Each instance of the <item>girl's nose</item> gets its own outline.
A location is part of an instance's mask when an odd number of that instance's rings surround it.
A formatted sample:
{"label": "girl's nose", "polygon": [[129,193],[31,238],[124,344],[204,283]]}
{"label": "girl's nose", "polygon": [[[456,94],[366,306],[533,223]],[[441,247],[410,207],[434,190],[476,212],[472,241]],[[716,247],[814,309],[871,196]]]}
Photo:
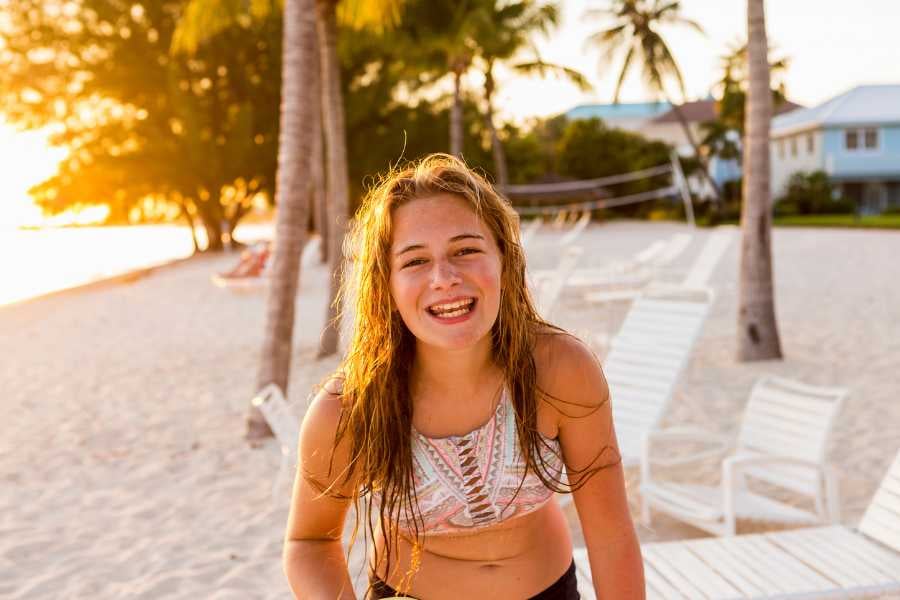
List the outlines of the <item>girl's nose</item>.
{"label": "girl's nose", "polygon": [[460,283],[461,280],[455,268],[446,261],[435,261],[431,276],[431,286],[435,289],[444,289]]}

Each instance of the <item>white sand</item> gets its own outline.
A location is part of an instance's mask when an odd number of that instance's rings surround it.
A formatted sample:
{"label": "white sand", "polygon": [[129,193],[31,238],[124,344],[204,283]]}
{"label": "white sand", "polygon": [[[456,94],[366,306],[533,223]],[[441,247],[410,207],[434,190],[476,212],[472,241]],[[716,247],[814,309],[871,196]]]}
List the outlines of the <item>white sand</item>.
{"label": "white sand", "polygon": [[[0,422],[0,598],[289,598],[279,556],[288,499],[273,506],[271,491],[279,457],[273,444],[251,451],[242,441],[244,408],[253,391],[263,324],[264,294],[234,294],[211,286],[208,275],[231,266],[236,257],[198,258],[126,284],[99,287],[0,308],[0,378],[4,418]],[[853,391],[838,421],[830,456],[842,476],[843,523],[856,523],[900,444],[900,232],[780,229],[774,233],[777,303],[785,361],[745,364],[734,361],[738,246],[735,242],[712,277],[718,296],[666,422],[691,423],[722,432],[733,430],[754,379],[764,373],[780,374],[819,384],[847,386]],[[301,403],[312,385],[336,365],[334,360],[316,364],[312,357],[324,315],[326,271],[308,261],[299,298],[297,333],[290,398]],[[671,224],[618,224],[590,227],[582,240],[588,249],[587,265],[630,254],[653,240],[686,228]],[[557,322],[579,333],[616,325],[627,307],[591,308],[571,294],[564,298]],[[659,516],[652,531],[638,526],[642,541],[699,537],[703,532]],[[552,266],[550,232],[539,237],[534,267]],[[688,265],[707,232],[702,231],[678,265]],[[758,530],[758,526],[741,524],[741,531]]]}

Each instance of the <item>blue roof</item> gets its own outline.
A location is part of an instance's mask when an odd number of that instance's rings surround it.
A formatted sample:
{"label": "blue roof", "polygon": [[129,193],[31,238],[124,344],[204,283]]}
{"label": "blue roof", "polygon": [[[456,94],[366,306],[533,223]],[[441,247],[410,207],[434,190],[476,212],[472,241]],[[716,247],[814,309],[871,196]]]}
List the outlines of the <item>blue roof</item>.
{"label": "blue roof", "polygon": [[605,120],[613,120],[627,118],[651,118],[668,111],[671,107],[669,102],[659,102],[604,104],[591,104],[579,105],[566,112],[565,116],[569,119],[582,119],[599,118]]}
{"label": "blue roof", "polygon": [[775,137],[811,128],[837,127],[852,125],[880,125],[900,122],[900,84],[892,85],[870,85],[858,86],[815,107],[794,110],[773,118],[771,125],[771,135]]}

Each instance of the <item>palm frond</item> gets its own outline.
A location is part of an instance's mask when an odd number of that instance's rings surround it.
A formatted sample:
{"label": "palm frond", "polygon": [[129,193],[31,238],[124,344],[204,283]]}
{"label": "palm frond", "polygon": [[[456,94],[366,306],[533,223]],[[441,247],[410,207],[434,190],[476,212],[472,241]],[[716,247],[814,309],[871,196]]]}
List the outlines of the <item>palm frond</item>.
{"label": "palm frond", "polygon": [[184,10],[173,35],[170,47],[170,54],[195,54],[202,43],[238,23],[240,17],[244,12],[243,0],[190,0]]}
{"label": "palm frond", "polygon": [[651,14],[653,20],[658,20],[664,18],[671,13],[677,13],[680,9],[680,1],[674,1],[660,7],[657,0]]}
{"label": "palm frond", "polygon": [[642,79],[652,92],[666,96],[666,80],[674,80],[684,97],[684,81],[677,62],[658,31],[659,25],[673,25],[686,26],[704,34],[702,27],[694,20],[681,16],[681,2],[676,0],[612,0],[602,9],[587,11],[586,16],[614,17],[614,25],[587,38],[586,43],[603,49],[606,55],[601,57],[601,64],[606,63],[620,51],[626,52],[617,81],[615,95],[616,100],[627,76],[636,62],[640,63]]}
{"label": "palm frond", "polygon": [[563,65],[559,65],[538,60],[539,61],[523,62],[511,65],[512,69],[522,74],[537,74],[543,77],[550,75],[555,75],[567,79],[578,87],[580,91],[584,92],[591,91],[593,87],[587,78],[580,72],[572,68]]}
{"label": "palm frond", "polygon": [[615,85],[613,102],[618,104],[621,90],[630,68],[636,50],[635,46],[631,46],[626,55],[621,69]]}
{"label": "palm frond", "polygon": [[666,24],[677,25],[684,25],[689,27],[693,29],[702,35],[707,36],[706,32],[700,24],[696,20],[680,17],[676,17],[670,20],[668,18],[664,21]]}
{"label": "palm frond", "polygon": [[174,31],[170,47],[170,54],[195,54],[202,44],[229,28],[266,20],[273,12],[283,10],[283,0],[189,0]]}
{"label": "palm frond", "polygon": [[337,16],[339,23],[352,29],[358,30],[368,28],[380,33],[386,30],[397,26],[401,20],[401,10],[404,4],[404,0],[341,0],[337,6]]}
{"label": "palm frond", "polygon": [[621,25],[616,27],[598,32],[590,35],[585,42],[586,45],[592,45],[602,49],[610,45],[618,45],[620,41],[626,37],[626,31],[627,25]]}
{"label": "palm frond", "polygon": [[594,8],[585,10],[583,16],[587,19],[599,19],[619,16],[619,12],[616,10],[608,8]]}
{"label": "palm frond", "polygon": [[652,64],[651,72],[653,73],[651,80],[657,86],[656,90],[665,93],[664,79],[674,79],[682,96],[686,94],[682,73],[673,55],[662,37],[657,32],[652,32],[645,38],[644,45],[645,55],[649,58],[645,61]]}

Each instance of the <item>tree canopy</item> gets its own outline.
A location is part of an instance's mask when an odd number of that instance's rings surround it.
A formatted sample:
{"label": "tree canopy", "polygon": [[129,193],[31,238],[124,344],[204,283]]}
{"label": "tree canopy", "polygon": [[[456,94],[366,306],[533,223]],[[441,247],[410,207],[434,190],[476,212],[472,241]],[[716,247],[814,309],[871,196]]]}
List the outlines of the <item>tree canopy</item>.
{"label": "tree canopy", "polygon": [[[194,54],[171,51],[184,11],[198,0],[166,0],[123,8],[117,0],[23,0],[5,8],[0,51],[0,87],[6,119],[22,127],[52,127],[53,142],[72,148],[58,174],[33,189],[34,198],[49,214],[88,204],[109,206],[109,223],[180,217],[191,223],[202,223],[215,247],[253,205],[273,202],[281,90],[281,10],[273,10],[278,0],[266,0],[269,9],[216,25],[215,34],[197,41]],[[351,211],[374,175],[404,160],[448,150],[452,91],[434,86],[448,72],[445,58],[423,46],[425,31],[410,19],[431,6],[426,0],[409,0],[396,8],[405,22],[390,30],[358,29],[345,13],[338,45],[346,120]],[[533,120],[527,125],[499,124],[511,183],[602,175],[597,168],[615,172],[634,170],[667,154],[667,150],[608,152],[609,144],[632,144],[637,138],[595,126],[561,119]],[[492,130],[484,120],[483,97],[462,95],[464,154],[467,162],[493,178],[497,171],[492,146]],[[552,11],[519,1],[506,14],[513,23],[528,15],[542,26],[552,26]],[[502,59],[525,41],[516,37],[507,45],[472,49]],[[590,167],[577,153],[592,157]]]}
{"label": "tree canopy", "polygon": [[56,131],[51,141],[72,149],[57,175],[33,189],[35,200],[47,213],[59,212],[73,206],[108,205],[111,221],[123,221],[150,196],[178,207],[189,220],[199,219],[207,230],[211,248],[220,247],[222,228],[226,236],[248,210],[257,194],[272,195],[278,125],[280,46],[277,20],[242,24],[216,35],[194,58],[170,57],[169,47],[184,1],[176,0],[133,5],[125,12],[116,0],[79,0],[72,2],[24,0],[7,7],[2,31],[7,44],[0,55],[0,76],[7,119],[24,127],[50,126]]}

